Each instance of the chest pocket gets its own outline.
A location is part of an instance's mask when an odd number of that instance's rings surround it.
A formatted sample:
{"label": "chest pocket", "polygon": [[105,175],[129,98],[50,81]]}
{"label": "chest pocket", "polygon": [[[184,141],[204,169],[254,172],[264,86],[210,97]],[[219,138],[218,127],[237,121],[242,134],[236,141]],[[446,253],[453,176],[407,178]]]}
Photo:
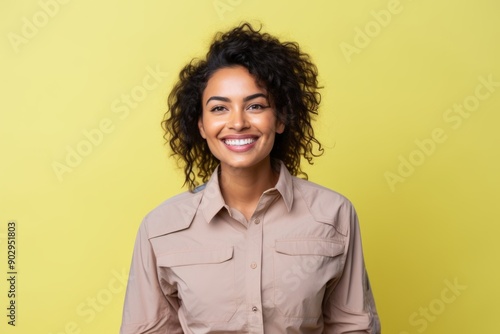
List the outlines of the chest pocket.
{"label": "chest pocket", "polygon": [[160,276],[168,281],[177,285],[178,295],[181,300],[181,307],[192,323],[223,322],[228,322],[236,311],[237,307],[235,285],[235,272],[232,246],[225,247],[182,250],[170,253],[160,254],[157,259],[157,264],[160,268]]}
{"label": "chest pocket", "polygon": [[344,251],[344,246],[341,242],[328,239],[312,238],[314,239],[292,239],[276,240],[274,258],[274,305],[283,316],[292,318],[318,318],[322,313],[322,304],[326,286],[329,281],[339,275],[342,255]]}

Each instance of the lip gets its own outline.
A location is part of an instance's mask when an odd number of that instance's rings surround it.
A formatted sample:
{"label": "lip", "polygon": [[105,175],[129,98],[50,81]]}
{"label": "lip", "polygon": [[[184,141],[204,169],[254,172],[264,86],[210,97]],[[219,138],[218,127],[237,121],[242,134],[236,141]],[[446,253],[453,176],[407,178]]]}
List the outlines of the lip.
{"label": "lip", "polygon": [[[225,136],[220,139],[221,141],[228,150],[239,153],[246,152],[250,150],[255,146],[259,136],[251,135],[228,135],[226,136]],[[253,141],[249,143],[241,145],[230,145],[225,141],[230,140],[244,140],[247,139],[253,139]]]}

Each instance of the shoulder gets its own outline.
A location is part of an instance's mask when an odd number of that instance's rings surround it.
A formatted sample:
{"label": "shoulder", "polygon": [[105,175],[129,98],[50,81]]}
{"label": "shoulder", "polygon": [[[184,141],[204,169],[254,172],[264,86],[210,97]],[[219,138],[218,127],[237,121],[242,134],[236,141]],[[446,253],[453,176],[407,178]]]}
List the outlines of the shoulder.
{"label": "shoulder", "polygon": [[356,215],[354,207],[350,200],[343,195],[335,191],[310,181],[294,177],[293,178],[293,182],[296,195],[300,196],[302,200],[306,203],[310,213],[316,221],[332,225],[342,234],[346,235],[352,221]]}
{"label": "shoulder", "polygon": [[316,203],[326,202],[330,203],[334,202],[340,205],[347,205],[352,206],[352,202],[343,195],[333,190],[313,182],[306,180],[293,176],[293,183],[296,188],[300,191],[300,193],[308,197],[309,200],[315,199]]}
{"label": "shoulder", "polygon": [[187,191],[167,199],[147,214],[143,222],[144,228],[146,229],[148,238],[152,238],[171,233],[177,231],[185,229],[189,227],[198,209],[199,204],[201,200],[203,191],[199,191],[191,192]]}

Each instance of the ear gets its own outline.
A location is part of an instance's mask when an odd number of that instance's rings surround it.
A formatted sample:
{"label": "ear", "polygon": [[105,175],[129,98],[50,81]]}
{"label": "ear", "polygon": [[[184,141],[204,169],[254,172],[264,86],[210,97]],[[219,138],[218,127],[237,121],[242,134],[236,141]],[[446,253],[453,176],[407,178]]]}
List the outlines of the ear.
{"label": "ear", "polygon": [[281,134],[284,132],[285,128],[285,124],[278,120],[277,122],[276,129],[276,133]]}
{"label": "ear", "polygon": [[206,138],[206,136],[205,131],[203,125],[202,117],[200,117],[198,121],[198,127],[201,135],[205,140]]}

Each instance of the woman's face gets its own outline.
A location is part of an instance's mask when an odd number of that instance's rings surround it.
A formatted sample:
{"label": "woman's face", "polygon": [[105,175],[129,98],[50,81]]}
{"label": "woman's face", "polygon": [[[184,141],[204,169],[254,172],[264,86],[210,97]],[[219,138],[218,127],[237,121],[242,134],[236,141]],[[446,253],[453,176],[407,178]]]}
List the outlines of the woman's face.
{"label": "woman's face", "polygon": [[198,125],[202,137],[207,140],[210,151],[221,163],[222,170],[227,167],[238,168],[251,168],[263,163],[268,163],[270,153],[274,143],[276,133],[283,133],[284,125],[277,120],[275,111],[267,95],[265,88],[258,86],[253,76],[243,66],[236,66],[217,70],[208,81],[202,97],[202,116],[199,120]]}

